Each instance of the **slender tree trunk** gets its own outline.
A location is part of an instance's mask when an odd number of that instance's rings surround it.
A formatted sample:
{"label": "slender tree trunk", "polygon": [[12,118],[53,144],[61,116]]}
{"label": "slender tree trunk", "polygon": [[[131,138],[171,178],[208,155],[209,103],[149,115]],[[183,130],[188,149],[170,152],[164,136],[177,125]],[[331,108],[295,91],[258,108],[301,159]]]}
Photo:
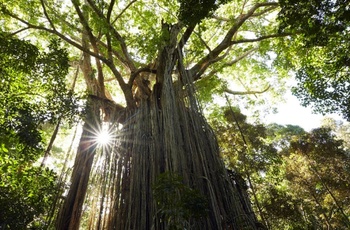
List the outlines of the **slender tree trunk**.
{"label": "slender tree trunk", "polygon": [[314,199],[317,205],[319,205],[319,206],[322,211],[321,211],[323,216],[324,216],[327,227],[328,230],[333,229],[333,228],[330,222],[329,223],[329,218],[327,214],[323,211],[323,207],[319,201],[318,200],[316,196],[312,193],[311,194],[311,195]]}
{"label": "slender tree trunk", "polygon": [[[226,99],[227,102],[230,108],[230,111],[234,119],[239,131],[245,147],[242,154],[243,155],[243,159],[244,169],[250,188],[251,188],[255,203],[257,207],[261,219],[267,228],[269,227],[269,225],[267,219],[264,217],[262,209],[259,201],[256,194],[255,187],[252,182],[251,179],[249,171],[250,170],[246,167],[248,166],[246,154],[249,153],[248,143],[247,142],[244,134],[239,123],[233,110],[227,95],[225,95]],[[255,218],[255,214],[253,213],[252,212],[252,217]]]}
{"label": "slender tree trunk", "polygon": [[342,215],[344,219],[344,221],[347,227],[350,227],[350,222],[348,217],[344,212],[343,208],[342,207],[339,203],[339,202],[334,195],[331,190],[328,186],[324,181],[316,168],[316,167],[311,166],[312,171],[315,173],[320,180],[321,182],[325,187],[327,191],[332,198],[337,208],[340,212]]}
{"label": "slender tree trunk", "polygon": [[55,127],[53,134],[51,136],[48,146],[45,151],[43,159],[41,163],[41,166],[39,167],[43,167],[45,165],[46,161],[49,156],[52,149],[53,145],[58,133],[61,122],[61,119],[59,119]]}
{"label": "slender tree trunk", "polygon": [[[79,229],[83,206],[84,201],[88,187],[88,183],[93,162],[96,151],[96,145],[95,141],[96,133],[101,126],[100,115],[100,103],[96,103],[90,95],[105,97],[100,90],[101,88],[94,75],[94,71],[91,64],[91,58],[89,54],[84,53],[81,67],[87,87],[88,94],[90,94],[87,98],[85,112],[85,117],[82,134],[79,144],[72,174],[71,183],[67,196],[59,212],[56,224],[56,229],[64,229],[75,230]],[[89,45],[88,37],[87,33],[82,35],[83,46],[88,49]]]}
{"label": "slender tree trunk", "polygon": [[249,185],[251,189],[254,199],[256,205],[260,216],[261,218],[261,219],[267,228],[268,230],[269,228],[269,224],[263,213],[263,211],[257,196],[254,184],[252,183],[249,172],[247,171],[246,173]]}

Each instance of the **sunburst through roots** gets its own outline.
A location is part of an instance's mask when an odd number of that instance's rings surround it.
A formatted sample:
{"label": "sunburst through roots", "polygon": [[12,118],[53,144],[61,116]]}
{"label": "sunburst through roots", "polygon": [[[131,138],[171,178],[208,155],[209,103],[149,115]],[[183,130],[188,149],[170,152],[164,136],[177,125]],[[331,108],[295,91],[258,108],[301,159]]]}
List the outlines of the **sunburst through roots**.
{"label": "sunburst through roots", "polygon": [[128,123],[134,121],[131,118],[124,124],[105,122],[100,123],[96,121],[95,123],[88,123],[87,131],[89,134],[87,138],[83,141],[85,144],[85,149],[81,150],[84,151],[88,149],[86,148],[91,148],[98,149],[103,151],[108,150],[114,146],[115,146],[117,142],[121,140],[120,137],[124,137],[129,135],[128,131],[124,128]]}
{"label": "sunburst through roots", "polygon": [[111,134],[107,131],[109,130],[102,130],[102,131],[98,133],[96,137],[96,141],[98,144],[99,145],[107,145],[111,142],[112,138]]}
{"label": "sunburst through roots", "polygon": [[102,148],[106,147],[111,146],[114,141],[115,141],[116,135],[116,130],[113,130],[111,126],[107,123],[103,123],[99,129],[94,132],[94,140],[97,146],[98,147],[102,147]]}

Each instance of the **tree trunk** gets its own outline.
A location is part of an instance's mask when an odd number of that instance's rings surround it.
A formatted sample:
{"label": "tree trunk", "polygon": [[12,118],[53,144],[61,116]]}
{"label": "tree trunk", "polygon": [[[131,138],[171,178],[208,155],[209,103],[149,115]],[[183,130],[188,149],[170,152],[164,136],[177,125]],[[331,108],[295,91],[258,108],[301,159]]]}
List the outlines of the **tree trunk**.
{"label": "tree trunk", "polygon": [[[72,185],[59,219],[61,224],[59,229],[77,229],[81,215],[82,202],[86,191],[90,170],[96,179],[89,186],[91,193],[87,196],[90,203],[96,204],[89,213],[89,229],[151,230],[184,229],[257,229],[255,216],[251,209],[241,202],[237,189],[229,178],[219,154],[219,150],[215,136],[202,114],[196,99],[193,81],[183,65],[180,51],[176,49],[171,40],[160,53],[157,64],[157,71],[156,82],[151,93],[148,97],[142,97],[136,109],[129,109],[126,113],[122,128],[112,130],[116,133],[113,147],[103,150],[101,156],[105,165],[103,174],[96,163],[93,167],[92,162],[95,152],[93,148],[84,149],[80,147],[72,177]],[[176,210],[163,210],[153,190],[161,173],[167,173],[180,176],[182,186],[188,188],[192,191],[198,191],[199,195],[207,199],[207,214],[196,218],[196,213],[186,215]],[[87,126],[84,131],[81,143],[91,140],[85,135],[91,135]],[[99,112],[97,108],[93,107],[94,116],[88,117],[86,125],[93,121]],[[112,127],[118,126],[111,122]],[[69,224],[65,225],[66,220]]]}
{"label": "tree trunk", "polygon": [[72,230],[79,229],[80,221],[81,220],[82,208],[87,190],[88,186],[88,183],[96,149],[96,145],[93,138],[94,136],[93,132],[98,126],[98,121],[99,107],[90,100],[88,99],[86,110],[86,119],[83,128],[83,132],[80,140],[76,158],[74,163],[71,181],[71,185],[67,196],[64,201],[63,206],[60,211],[57,219],[56,226],[57,229],[66,229]]}
{"label": "tree trunk", "polygon": [[342,206],[339,202],[337,198],[336,198],[331,190],[328,186],[326,182],[325,183],[322,177],[315,166],[311,166],[311,170],[314,172],[321,182],[322,184],[326,189],[326,190],[328,193],[332,198],[337,208],[337,209],[341,214],[344,220],[344,224],[348,227],[350,227],[350,222],[348,217],[345,213]]}
{"label": "tree trunk", "polygon": [[254,229],[255,219],[250,219],[244,211],[237,192],[234,188],[227,176],[226,171],[219,157],[219,152],[213,132],[195,106],[187,107],[184,101],[169,100],[168,103],[162,103],[167,97],[175,98],[171,89],[166,89],[162,95],[160,105],[155,94],[151,101],[144,102],[134,115],[133,119],[124,128],[127,132],[121,141],[123,145],[122,149],[126,150],[117,161],[123,161],[122,168],[123,174],[119,175],[122,187],[120,198],[114,201],[114,216],[109,224],[107,229],[167,229],[166,221],[160,213],[152,190],[160,173],[169,172],[175,173],[181,176],[185,185],[198,190],[209,200],[208,208],[209,212],[207,217],[197,220],[188,220],[193,229]]}
{"label": "tree trunk", "polygon": [[239,194],[229,178],[220,158],[216,138],[201,113],[196,100],[192,81],[183,70],[181,60],[178,61],[179,81],[173,81],[172,72],[175,62],[164,54],[160,63],[163,74],[161,78],[162,84],[155,84],[150,98],[141,101],[138,109],[129,112],[129,119],[124,123],[116,141],[119,145],[109,155],[115,158],[111,161],[113,170],[110,183],[106,183],[107,189],[112,197],[111,202],[106,202],[105,210],[96,212],[95,215],[105,213],[103,226],[99,223],[99,229],[171,229],[168,219],[157,203],[153,189],[160,174],[166,172],[181,176],[183,185],[198,190],[201,195],[208,199],[208,212],[206,216],[197,219],[189,217],[183,217],[176,227],[182,229],[255,229],[256,220],[254,214],[247,214],[239,198]]}
{"label": "tree trunk", "polygon": [[[75,230],[79,229],[83,206],[88,187],[90,175],[96,151],[97,144],[96,143],[96,133],[101,126],[100,115],[101,103],[97,103],[92,96],[104,98],[104,87],[101,87],[95,76],[91,61],[91,56],[84,52],[81,67],[87,87],[89,95],[87,98],[85,112],[85,119],[82,134],[78,148],[71,179],[71,185],[61,208],[60,208],[56,222],[56,229],[60,229]],[[89,42],[87,32],[85,31],[82,36],[82,42],[84,47],[88,50]]]}
{"label": "tree trunk", "polygon": [[322,214],[324,218],[326,223],[327,229],[329,230],[333,229],[331,222],[330,224],[330,219],[327,214],[326,214],[324,210],[325,210],[322,205],[319,201],[315,194],[311,192],[310,193],[310,194],[313,198],[315,202],[319,207],[319,208],[321,211],[321,216]]}

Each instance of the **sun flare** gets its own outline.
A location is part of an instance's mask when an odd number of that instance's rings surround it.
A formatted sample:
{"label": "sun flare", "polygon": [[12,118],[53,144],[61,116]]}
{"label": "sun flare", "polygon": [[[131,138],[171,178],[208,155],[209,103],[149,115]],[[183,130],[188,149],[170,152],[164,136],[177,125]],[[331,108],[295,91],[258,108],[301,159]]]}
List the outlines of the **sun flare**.
{"label": "sun flare", "polygon": [[101,145],[107,145],[111,142],[112,138],[112,135],[106,130],[102,130],[102,131],[98,133],[96,138],[96,142]]}

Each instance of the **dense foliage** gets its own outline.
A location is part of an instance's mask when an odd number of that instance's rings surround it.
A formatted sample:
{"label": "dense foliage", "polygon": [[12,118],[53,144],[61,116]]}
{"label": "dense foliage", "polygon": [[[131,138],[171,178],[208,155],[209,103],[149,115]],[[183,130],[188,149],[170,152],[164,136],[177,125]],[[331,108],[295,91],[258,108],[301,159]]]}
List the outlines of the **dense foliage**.
{"label": "dense foliage", "polygon": [[222,4],[226,4],[229,0],[218,0],[220,1],[214,0],[179,0],[180,4],[179,15],[179,19],[185,23],[191,25],[195,25],[203,19],[208,17],[211,16],[218,7]]}
{"label": "dense foliage", "polygon": [[271,229],[320,229],[330,227],[336,229],[347,229],[350,225],[350,212],[349,207],[350,201],[348,195],[350,175],[350,153],[344,145],[343,140],[337,138],[332,130],[328,128],[320,128],[307,132],[298,126],[288,125],[287,126],[272,124],[266,127],[260,124],[255,125],[247,123],[243,114],[236,108],[225,108],[220,120],[216,114],[214,121],[223,155],[227,166],[240,173],[245,180],[252,198],[253,205],[263,223]]}
{"label": "dense foliage", "polygon": [[287,0],[285,1],[280,1],[281,9],[279,13],[280,31],[292,31],[300,36],[295,40],[290,51],[297,54],[299,64],[292,60],[290,62],[296,71],[296,78],[299,84],[293,89],[295,95],[300,98],[304,105],[313,105],[316,112],[327,113],[340,113],[345,119],[350,120],[350,89],[349,78],[350,58],[348,50],[350,49],[349,43],[350,13],[349,1],[345,0],[327,1],[301,1]]}
{"label": "dense foliage", "polygon": [[349,3],[347,0],[324,1],[316,0],[306,1],[286,0],[279,1],[282,10],[279,12],[280,28],[281,31],[292,30],[297,33],[300,33],[308,46],[325,46],[335,41],[335,39],[346,38],[347,36],[350,20],[349,16],[350,12]]}
{"label": "dense foliage", "polygon": [[0,74],[1,78],[0,107],[0,204],[0,229],[26,229],[30,226],[43,226],[45,219],[42,215],[48,212],[57,193],[56,174],[50,169],[41,167],[36,161],[44,155],[45,133],[41,128],[44,123],[56,122],[63,117],[69,119],[75,112],[71,94],[67,92],[65,77],[68,72],[68,60],[66,51],[59,48],[58,41],[52,41],[48,48],[49,52],[41,52],[38,48],[27,41],[16,39],[2,33],[0,33]]}

